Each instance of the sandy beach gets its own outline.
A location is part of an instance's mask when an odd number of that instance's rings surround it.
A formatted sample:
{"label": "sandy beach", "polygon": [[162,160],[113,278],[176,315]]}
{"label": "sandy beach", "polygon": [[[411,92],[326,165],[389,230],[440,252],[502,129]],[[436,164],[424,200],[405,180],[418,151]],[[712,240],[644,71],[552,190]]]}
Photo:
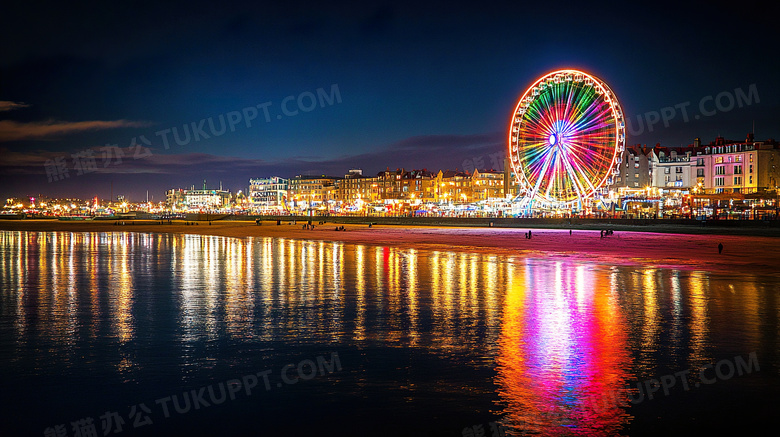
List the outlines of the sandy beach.
{"label": "sandy beach", "polygon": [[[630,264],[661,267],[700,268],[734,272],[745,271],[773,274],[780,272],[780,257],[775,253],[780,239],[773,237],[751,236],[706,235],[618,231],[602,238],[599,230],[575,230],[547,229],[532,229],[532,239],[525,238],[527,229],[507,228],[437,227],[382,225],[354,225],[316,224],[313,230],[302,229],[302,224],[267,222],[257,225],[253,222],[229,221],[186,225],[182,222],[166,224],[150,221],[137,221],[133,224],[115,225],[113,221],[95,221],[73,222],[49,220],[0,221],[0,230],[46,232],[54,231],[75,232],[131,232],[211,235],[237,238],[268,237],[300,240],[333,241],[356,244],[389,246],[436,250],[448,250],[517,255],[532,257],[548,256],[588,260],[611,264]],[[718,254],[717,243],[724,244],[723,254]],[[335,231],[336,226],[344,226],[345,231]]]}

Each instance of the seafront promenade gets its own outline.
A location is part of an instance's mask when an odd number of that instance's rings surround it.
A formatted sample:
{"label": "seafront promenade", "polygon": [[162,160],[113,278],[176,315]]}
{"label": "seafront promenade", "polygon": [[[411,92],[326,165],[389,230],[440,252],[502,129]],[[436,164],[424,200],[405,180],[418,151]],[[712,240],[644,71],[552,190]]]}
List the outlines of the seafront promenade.
{"label": "seafront promenade", "polygon": [[[0,230],[42,232],[122,232],[192,234],[239,238],[269,238],[325,242],[479,253],[507,254],[530,258],[545,255],[621,264],[698,269],[705,265],[708,270],[732,271],[740,269],[773,274],[780,271],[780,257],[776,256],[778,236],[764,236],[778,229],[742,227],[736,228],[708,226],[704,227],[677,225],[633,225],[602,223],[574,223],[570,226],[535,223],[507,226],[496,219],[493,227],[483,224],[438,225],[434,226],[383,224],[400,218],[375,218],[365,219],[344,217],[332,218],[312,217],[313,229],[307,228],[308,218],[286,219],[260,221],[259,225],[253,220],[181,221],[125,220],[123,224],[107,220],[81,221],[37,220],[0,220]],[[614,230],[612,235],[602,236],[601,229]],[[723,253],[719,255],[717,247],[719,243],[724,245]],[[530,229],[532,233],[530,240],[525,236]],[[335,230],[343,225],[344,230]]]}

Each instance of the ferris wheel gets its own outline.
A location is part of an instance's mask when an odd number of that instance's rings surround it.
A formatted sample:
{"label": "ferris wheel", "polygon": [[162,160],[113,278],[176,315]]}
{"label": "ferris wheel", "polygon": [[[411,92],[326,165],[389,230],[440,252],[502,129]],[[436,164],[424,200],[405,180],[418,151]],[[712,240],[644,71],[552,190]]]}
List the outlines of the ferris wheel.
{"label": "ferris wheel", "polygon": [[618,165],[625,146],[625,125],[622,110],[614,93],[604,82],[593,76],[578,70],[558,70],[545,75],[528,88],[517,103],[510,125],[508,142],[510,162],[523,199],[529,205],[535,203],[555,208],[573,207],[605,195],[619,173]]}

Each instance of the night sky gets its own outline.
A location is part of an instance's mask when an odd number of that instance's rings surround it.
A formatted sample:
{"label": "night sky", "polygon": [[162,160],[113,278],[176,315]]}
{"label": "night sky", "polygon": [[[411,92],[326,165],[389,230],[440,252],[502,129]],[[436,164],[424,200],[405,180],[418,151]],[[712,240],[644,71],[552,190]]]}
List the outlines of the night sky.
{"label": "night sky", "polygon": [[[249,178],[319,173],[341,176],[354,166],[371,175],[387,168],[456,169],[475,161],[491,168],[491,156],[503,151],[506,126],[517,99],[536,78],[555,69],[578,67],[604,80],[616,92],[629,123],[628,144],[688,145],[698,136],[706,143],[718,136],[741,140],[754,128],[757,139],[780,138],[780,42],[776,15],[763,7],[735,1],[731,10],[709,5],[687,6],[649,2],[640,5],[548,2],[494,4],[490,2],[457,3],[392,2],[370,5],[293,2],[249,3],[187,1],[86,4],[23,2],[3,6],[0,16],[0,195],[101,196],[123,194],[138,202],[148,193],[159,201],[167,188],[222,184],[234,192],[247,187]],[[675,114],[648,129],[646,113],[676,106]],[[211,133],[209,119],[220,132],[220,117],[234,126],[218,136]],[[193,123],[206,134],[195,138]],[[48,159],[61,165],[47,167]]]}

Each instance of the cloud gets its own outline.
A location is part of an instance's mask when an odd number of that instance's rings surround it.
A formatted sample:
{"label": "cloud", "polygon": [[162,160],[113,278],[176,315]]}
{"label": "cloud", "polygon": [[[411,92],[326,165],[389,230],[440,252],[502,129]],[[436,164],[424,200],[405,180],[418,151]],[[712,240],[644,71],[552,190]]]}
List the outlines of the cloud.
{"label": "cloud", "polygon": [[29,107],[30,105],[20,102],[4,101],[0,101],[0,112],[9,111],[11,111],[17,109]]}
{"label": "cloud", "polygon": [[19,152],[0,147],[0,174],[28,175],[45,174],[46,163],[57,159],[65,163],[69,170],[75,172],[75,159],[94,159],[95,169],[89,172],[100,173],[123,174],[185,174],[193,172],[207,171],[227,173],[245,171],[266,167],[270,164],[263,160],[206,154],[202,153],[164,154],[157,153],[152,149],[143,148],[139,149],[134,146],[122,147],[108,146],[97,146],[69,152],[61,152],[41,150],[28,152]]}
{"label": "cloud", "polygon": [[[427,168],[433,170],[461,167],[464,160],[479,157],[489,162],[488,154],[502,151],[501,133],[470,135],[437,135],[412,137],[389,144],[377,151],[328,159],[312,156],[298,156],[276,161],[200,153],[164,154],[152,149],[151,154],[141,153],[135,147],[118,147],[110,149],[99,146],[83,149],[90,151],[96,162],[97,172],[120,174],[185,174],[202,172],[244,174],[253,177],[276,175],[287,177],[297,174],[322,173],[339,175],[354,167],[369,169],[383,169],[387,167]],[[73,168],[73,153],[84,151],[58,152],[42,150],[19,152],[0,147],[0,155],[4,156],[0,164],[0,171],[7,174],[45,174],[44,162],[57,158],[64,159]]]}
{"label": "cloud", "polygon": [[87,131],[134,127],[145,127],[150,125],[146,122],[126,120],[68,122],[51,120],[43,122],[34,122],[24,123],[8,120],[2,120],[0,123],[0,142],[21,140],[40,139],[72,134]]}
{"label": "cloud", "polygon": [[[135,199],[144,199],[148,190],[158,196],[167,189],[188,187],[194,184],[199,186],[205,178],[213,186],[218,180],[233,191],[245,189],[250,178],[274,176],[289,177],[299,174],[322,174],[342,176],[351,168],[362,168],[365,175],[373,175],[386,168],[426,169],[433,171],[464,168],[467,159],[474,165],[480,157],[486,166],[491,166],[493,153],[504,152],[503,133],[496,132],[476,135],[432,135],[411,137],[383,145],[372,151],[330,158],[315,156],[297,156],[271,161],[260,159],[202,153],[167,154],[164,150],[150,149],[151,154],[133,147],[95,146],[80,150],[59,151],[43,150],[14,150],[0,146],[0,193],[10,197],[25,193],[44,194],[49,196],[90,198],[94,196],[110,196],[110,186]],[[54,159],[69,170],[69,177],[51,184],[47,175],[47,164],[51,164]],[[75,160],[91,154],[94,162],[90,173],[78,174]]]}

